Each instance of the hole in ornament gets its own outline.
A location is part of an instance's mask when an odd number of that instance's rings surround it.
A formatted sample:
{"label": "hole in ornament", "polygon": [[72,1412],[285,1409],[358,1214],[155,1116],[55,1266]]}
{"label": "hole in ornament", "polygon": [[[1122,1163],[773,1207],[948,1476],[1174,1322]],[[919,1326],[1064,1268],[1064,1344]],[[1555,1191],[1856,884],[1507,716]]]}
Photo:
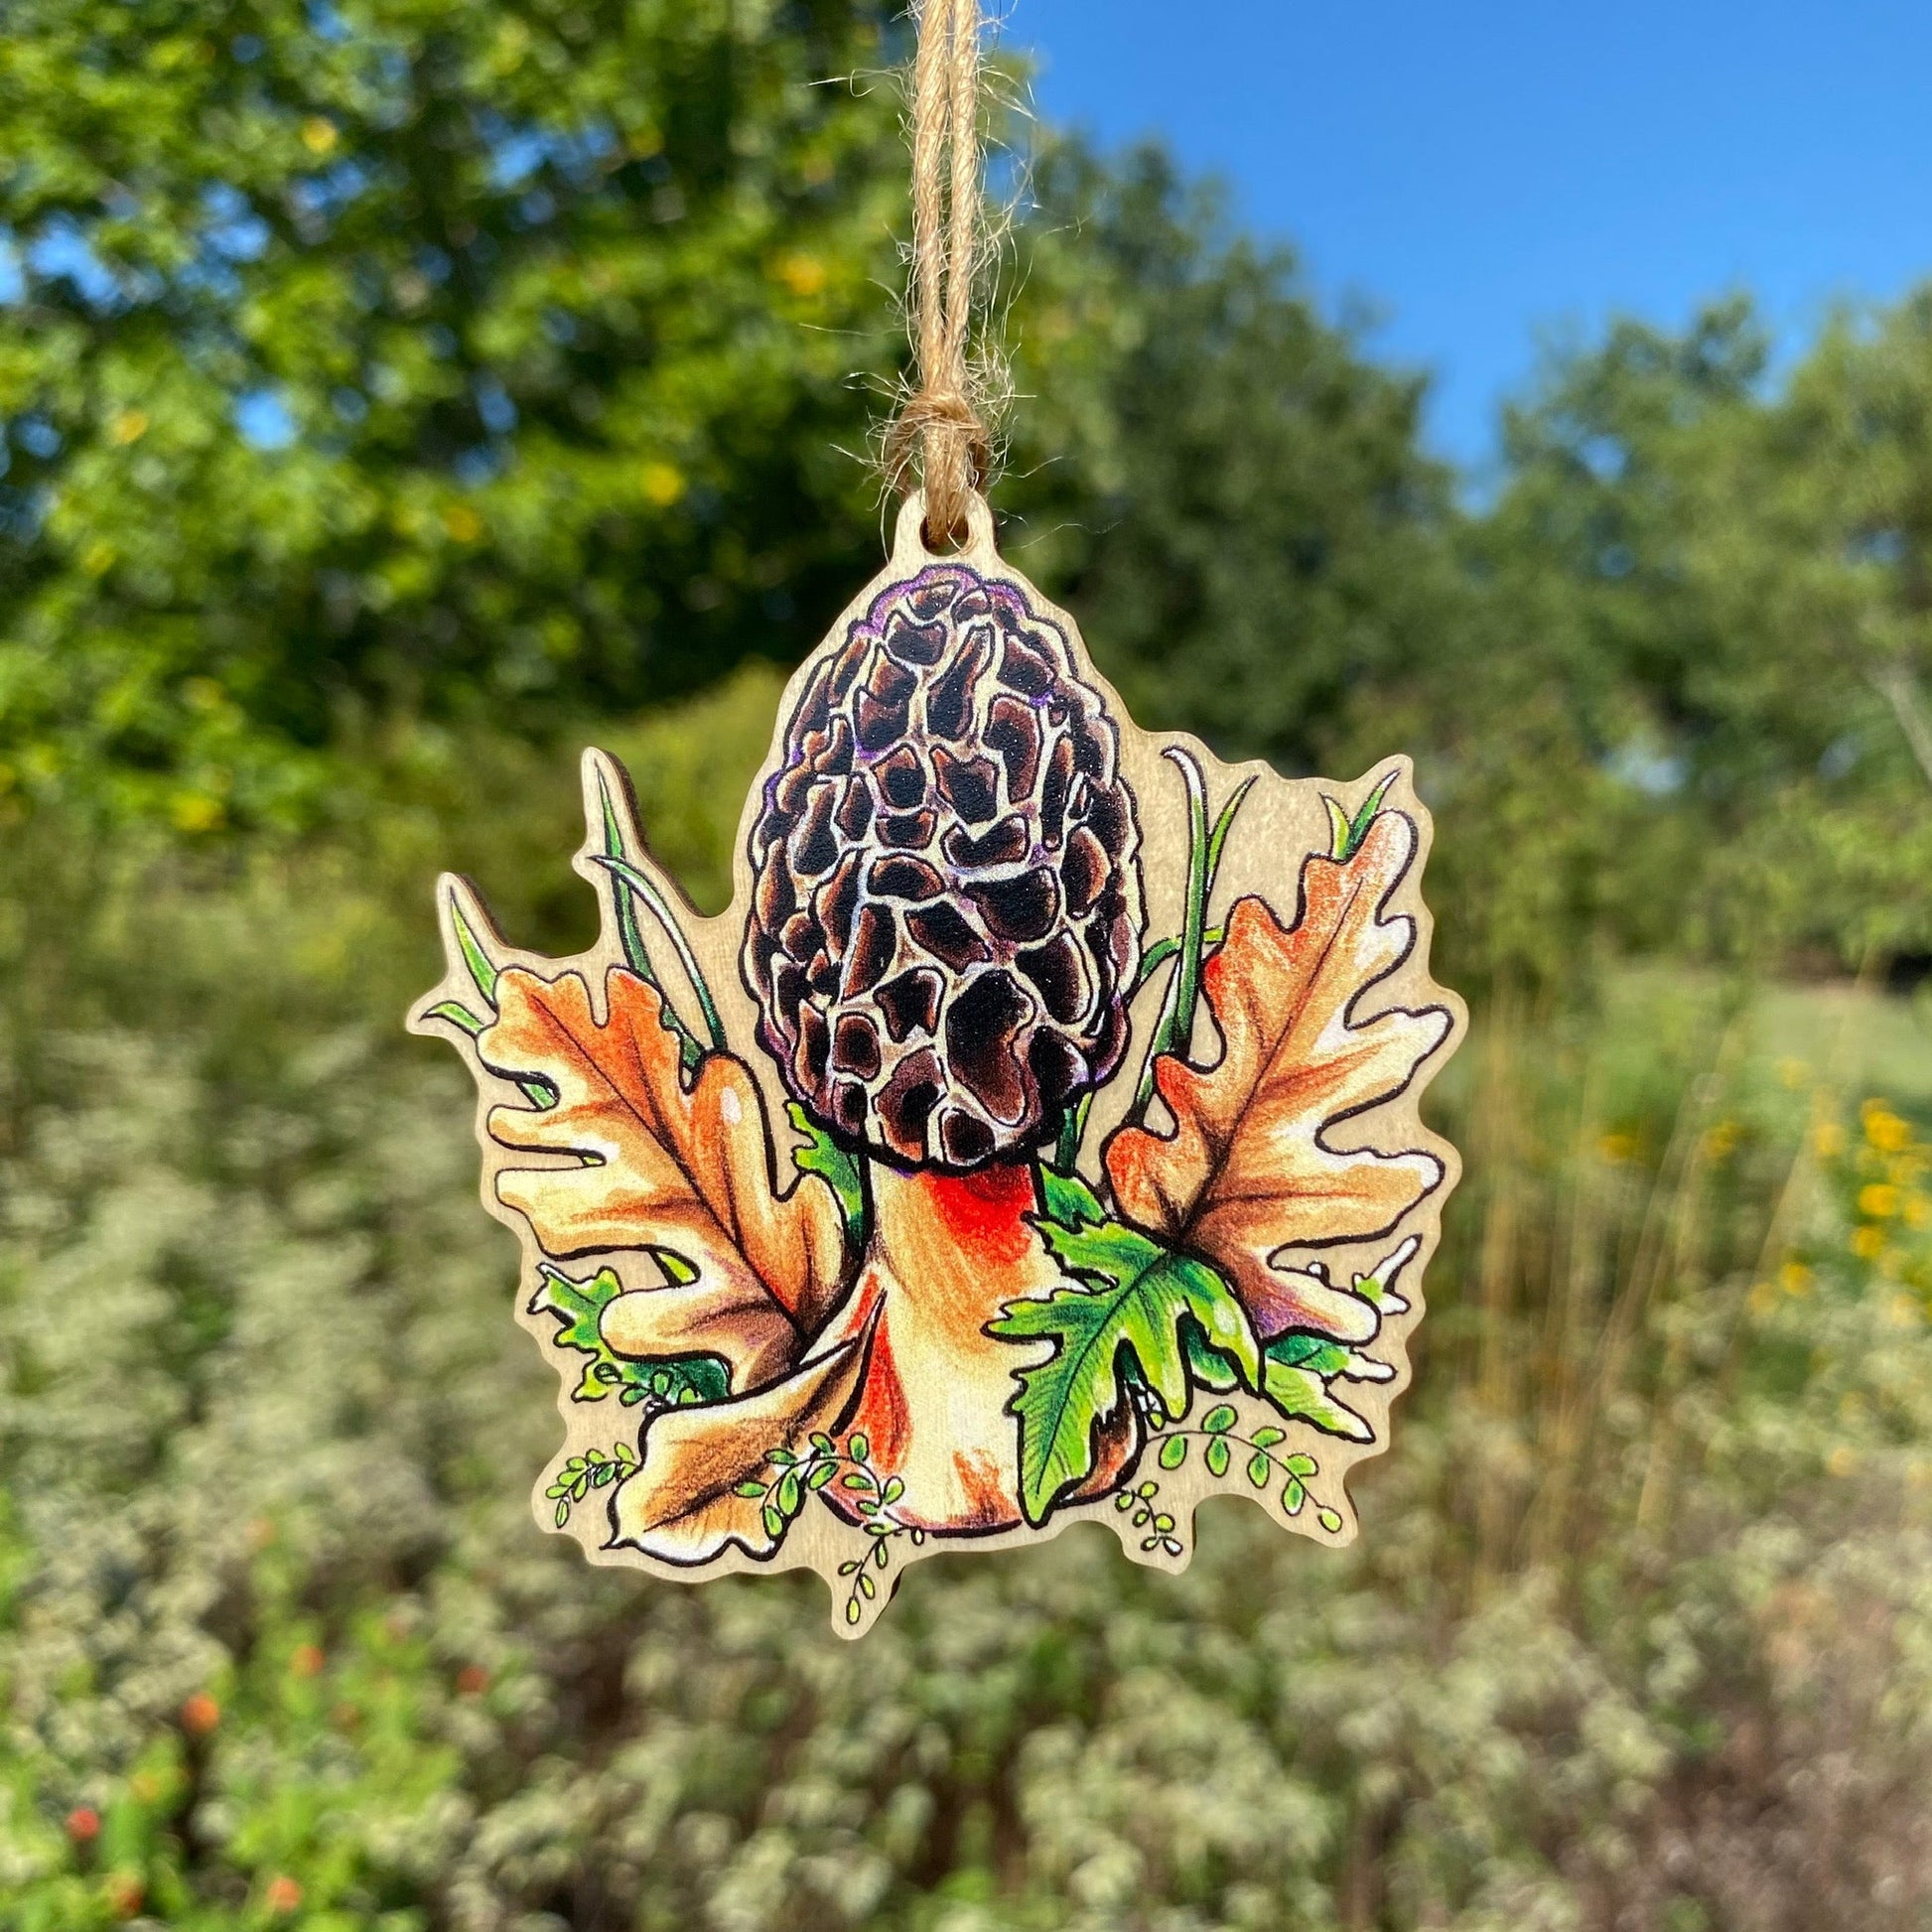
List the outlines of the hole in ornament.
{"label": "hole in ornament", "polygon": [[971,539],[971,525],[968,517],[962,513],[949,531],[943,533],[938,531],[929,517],[921,521],[920,532],[921,542],[928,553],[940,557],[959,554],[969,546]]}

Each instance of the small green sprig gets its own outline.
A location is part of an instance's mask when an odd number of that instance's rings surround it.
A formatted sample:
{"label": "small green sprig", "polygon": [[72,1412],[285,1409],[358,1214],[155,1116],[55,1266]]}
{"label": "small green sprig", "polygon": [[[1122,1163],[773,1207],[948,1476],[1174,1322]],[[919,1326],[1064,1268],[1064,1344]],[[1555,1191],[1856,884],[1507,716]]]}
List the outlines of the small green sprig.
{"label": "small green sprig", "polygon": [[[1264,1492],[1282,1477],[1281,1502],[1289,1516],[1298,1516],[1309,1501],[1308,1483],[1320,1472],[1315,1458],[1300,1450],[1282,1456],[1277,1451],[1286,1439],[1285,1431],[1267,1425],[1246,1436],[1236,1432],[1237,1411],[1225,1402],[1209,1410],[1198,1427],[1163,1430],[1159,1415],[1150,1418],[1151,1426],[1164,1435],[1156,1459],[1163,1470],[1173,1471],[1183,1465],[1194,1443],[1203,1442],[1202,1458],[1210,1475],[1218,1480],[1225,1477],[1234,1463],[1236,1449],[1248,1451],[1244,1471],[1251,1486]],[[1316,1519],[1324,1531],[1335,1535],[1344,1527],[1341,1514],[1324,1505],[1316,1505]]]}
{"label": "small green sprig", "polygon": [[558,1473],[557,1479],[545,1490],[545,1497],[556,1500],[555,1523],[559,1530],[567,1526],[574,1506],[582,1502],[593,1489],[601,1489],[635,1472],[639,1465],[638,1453],[627,1445],[620,1442],[608,1456],[594,1449],[567,1460]]}
{"label": "small green sprig", "polygon": [[1184,1553],[1184,1547],[1176,1535],[1176,1520],[1169,1513],[1156,1511],[1161,1485],[1149,1478],[1133,1488],[1121,1491],[1115,1498],[1116,1509],[1123,1513],[1131,1512],[1130,1523],[1132,1528],[1149,1530],[1139,1546],[1144,1552],[1165,1551],[1170,1557],[1180,1558]]}
{"label": "small green sprig", "polygon": [[865,1604],[878,1597],[879,1578],[891,1568],[893,1543],[903,1536],[914,1548],[925,1542],[925,1532],[895,1517],[892,1508],[903,1494],[903,1482],[897,1474],[882,1478],[870,1461],[870,1442],[863,1432],[851,1434],[843,1449],[828,1434],[813,1433],[802,1455],[780,1446],[767,1451],[766,1460],[775,1473],[767,1479],[749,1478],[735,1486],[738,1496],[760,1501],[763,1527],[774,1540],[782,1540],[810,1496],[836,1481],[849,1495],[872,1545],[863,1556],[840,1563],[837,1574],[850,1583],[844,1613],[848,1625],[861,1622]]}

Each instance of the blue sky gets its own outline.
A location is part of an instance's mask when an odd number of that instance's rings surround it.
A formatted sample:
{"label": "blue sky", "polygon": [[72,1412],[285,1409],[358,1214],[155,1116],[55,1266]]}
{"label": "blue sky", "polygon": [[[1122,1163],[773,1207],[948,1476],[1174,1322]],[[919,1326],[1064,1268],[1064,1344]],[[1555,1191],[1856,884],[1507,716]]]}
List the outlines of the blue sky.
{"label": "blue sky", "polygon": [[1617,4],[1336,0],[986,0],[1005,17],[1005,39],[1037,51],[1036,105],[1048,120],[1084,126],[1109,146],[1158,132],[1191,168],[1222,173],[1248,225],[1294,242],[1325,307],[1366,297],[1382,319],[1370,340],[1378,354],[1434,370],[1431,441],[1477,468],[1493,450],[1497,401],[1533,370],[1539,341],[1625,312],[1680,325],[1703,298],[1745,287],[1758,295],[1788,349],[1840,299],[1890,298],[1932,272],[1932,0],[1617,0]]}

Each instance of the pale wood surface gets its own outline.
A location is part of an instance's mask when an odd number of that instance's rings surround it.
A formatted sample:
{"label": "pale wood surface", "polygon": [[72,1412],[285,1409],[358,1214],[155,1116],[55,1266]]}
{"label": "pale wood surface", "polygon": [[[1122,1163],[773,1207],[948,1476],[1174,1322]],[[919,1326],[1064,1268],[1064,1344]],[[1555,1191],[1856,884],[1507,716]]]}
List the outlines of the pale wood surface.
{"label": "pale wood surface", "polygon": [[[1421,1092],[1459,1042],[1467,1021],[1462,1002],[1429,977],[1431,918],[1420,892],[1432,829],[1405,759],[1386,759],[1354,781],[1285,780],[1261,762],[1225,765],[1189,736],[1141,732],[1088,658],[1075,623],[1000,558],[986,504],[974,498],[968,547],[948,558],[930,556],[919,537],[923,506],[915,495],[900,510],[892,558],[841,614],[820,652],[836,646],[884,589],[932,563],[957,561],[1020,586],[1035,612],[1063,629],[1081,677],[1101,692],[1120,731],[1121,767],[1139,803],[1148,938],[1179,931],[1188,834],[1182,785],[1165,748],[1182,746],[1200,761],[1216,808],[1245,776],[1256,779],[1224,854],[1209,921],[1244,894],[1262,897],[1285,924],[1294,919],[1303,859],[1329,849],[1328,796],[1353,813],[1392,764],[1400,769],[1386,802],[1415,822],[1419,850],[1389,908],[1415,922],[1415,945],[1398,969],[1369,993],[1363,1012],[1440,1007],[1452,1017],[1449,1034],[1402,1095],[1348,1123],[1349,1145],[1434,1154],[1446,1174],[1389,1239],[1323,1251],[1337,1279],[1372,1268],[1402,1236],[1416,1235],[1422,1249],[1402,1278],[1409,1311],[1385,1320],[1373,1352],[1396,1371],[1388,1383],[1350,1383],[1349,1402],[1375,1426],[1373,1444],[1355,1444],[1289,1422],[1290,1448],[1306,1445],[1320,1463],[1311,1501],[1338,1514],[1340,1528],[1324,1530],[1312,1505],[1290,1518],[1274,1487],[1257,1495],[1235,1469],[1216,1481],[1196,1453],[1178,1470],[1159,1472],[1161,1509],[1174,1516],[1181,1557],[1142,1550],[1143,1536],[1109,1498],[1057,1510],[1045,1524],[963,1541],[933,1536],[894,1562],[893,1586],[908,1561],[963,1548],[988,1551],[1039,1542],[1085,1519],[1111,1525],[1133,1560],[1174,1572],[1186,1567],[1196,1506],[1210,1494],[1245,1495],[1290,1529],[1335,1545],[1353,1540],[1358,1526],[1344,1486],[1349,1467],[1388,1447],[1391,1407],[1409,1381],[1408,1338],[1423,1314],[1422,1274],[1438,1240],[1443,1205],[1460,1173],[1456,1151],[1419,1119]],[[567,1459],[636,1433],[636,1411],[572,1401],[584,1358],[555,1344],[556,1320],[527,1311],[543,1255],[527,1222],[496,1197],[498,1172],[534,1161],[496,1145],[483,1126],[490,1108],[521,1101],[516,1087],[480,1066],[469,1038],[429,1011],[441,1000],[475,998],[463,960],[452,952],[446,979],[411,1012],[411,1030],[455,1042],[477,1073],[483,1204],[518,1236],[525,1261],[516,1316],[558,1368],[563,1441],[534,1488],[536,1518],[550,1530],[556,1505],[543,1494]],[[764,780],[782,758],[782,733],[810,671],[810,660],[787,683],[766,762],[746,800],[738,837],[733,904],[714,918],[698,914],[666,875],[658,874],[711,988],[732,1045],[759,1080],[782,1158],[789,1154],[783,1085],[756,1038],[758,1010],[741,977],[740,957],[753,883],[747,852]],[[596,1496],[573,1512],[569,1527],[591,1562],[629,1566],[680,1579],[809,1566],[828,1579],[838,1608],[847,1590],[837,1567],[865,1553],[868,1537],[823,1508],[808,1506],[768,1561],[732,1549],[697,1571],[605,1546],[605,1500]],[[588,952],[563,960],[525,952],[496,930],[475,886],[451,875],[439,882],[439,908],[459,902],[500,966],[520,965],[545,978],[581,971],[601,1003],[607,969],[622,964],[615,899],[621,889],[596,858],[602,842],[589,834],[573,865],[601,902],[602,936]],[[1135,1003],[1133,1039],[1120,1072],[1097,1098],[1081,1164],[1089,1182],[1099,1178],[1099,1150],[1129,1104],[1160,995],[1158,975]],[[588,751],[583,759],[588,826],[598,825],[597,772],[611,777],[629,850],[643,862],[650,828],[637,824],[627,780],[614,762]],[[667,947],[659,959],[667,994],[692,1014],[698,1005]],[[1242,1428],[1282,1423],[1260,1397],[1235,1393]],[[1217,1049],[1203,1001],[1192,1056],[1212,1060]],[[843,1634],[859,1635],[892,1595],[886,1587],[853,1626],[834,1616]],[[636,1255],[612,1257],[634,1285],[650,1285]],[[1152,1443],[1136,1475],[1155,1473]]]}

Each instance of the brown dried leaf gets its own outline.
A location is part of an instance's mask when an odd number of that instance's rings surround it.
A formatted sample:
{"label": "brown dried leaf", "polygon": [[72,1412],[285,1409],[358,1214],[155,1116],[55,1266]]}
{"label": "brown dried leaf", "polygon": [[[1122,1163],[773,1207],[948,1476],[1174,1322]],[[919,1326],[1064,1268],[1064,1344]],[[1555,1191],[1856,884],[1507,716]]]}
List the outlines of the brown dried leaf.
{"label": "brown dried leaf", "polygon": [[1244,897],[1231,910],[1225,942],[1203,968],[1202,989],[1224,1047],[1218,1063],[1203,1069],[1170,1055],[1156,1062],[1157,1089],[1175,1120],[1173,1135],[1129,1127],[1110,1142],[1105,1163],[1122,1212],[1172,1243],[1203,1254],[1224,1268],[1263,1339],[1292,1327],[1316,1329],[1349,1341],[1367,1340],[1378,1324],[1373,1305],[1309,1273],[1276,1268],[1283,1251],[1381,1238],[1444,1176],[1442,1163],[1428,1152],[1380,1153],[1365,1147],[1336,1147],[1330,1138],[1347,1120],[1400,1094],[1450,1030],[1448,1011],[1392,1009],[1357,1023],[1353,1012],[1365,993],[1400,967],[1415,941],[1413,920],[1380,916],[1415,858],[1416,830],[1408,816],[1391,810],[1376,818],[1352,859],[1310,856],[1303,870],[1301,917],[1286,929],[1260,899]]}
{"label": "brown dried leaf", "polygon": [[503,1168],[496,1176],[497,1197],[526,1217],[545,1252],[556,1257],[644,1248],[672,1251],[696,1271],[695,1283],[617,1297],[606,1313],[626,1332],[606,1335],[621,1352],[675,1352],[664,1319],[644,1316],[641,1303],[664,1297],[661,1315],[677,1314],[686,1327],[685,1350],[720,1354],[732,1364],[734,1389],[750,1388],[790,1363],[837,1290],[844,1260],[843,1217],[834,1191],[817,1175],[801,1175],[788,1195],[777,1192],[762,1095],[745,1064],[722,1051],[705,1055],[688,1089],[657,990],[622,968],[607,975],[608,1016],[598,1025],[585,978],[572,972],[548,982],[521,968],[509,968],[496,979],[497,1019],[477,1039],[478,1056],[494,1072],[549,1081],[559,1097],[550,1108],[498,1105],[487,1115],[488,1134],[504,1148],[558,1158],[557,1165]]}
{"label": "brown dried leaf", "polygon": [[870,1329],[798,1369],[784,1380],[738,1400],[664,1411],[645,1430],[641,1468],[620,1485],[611,1502],[613,1534],[607,1547],[631,1546],[650,1556],[686,1566],[710,1562],[734,1542],[753,1556],[767,1556],[777,1543],[763,1522],[761,1498],[736,1494],[739,1483],[771,1476],[770,1453],[774,1448],[799,1452],[813,1432],[829,1433],[839,1426],[858,1389],[871,1340]]}

